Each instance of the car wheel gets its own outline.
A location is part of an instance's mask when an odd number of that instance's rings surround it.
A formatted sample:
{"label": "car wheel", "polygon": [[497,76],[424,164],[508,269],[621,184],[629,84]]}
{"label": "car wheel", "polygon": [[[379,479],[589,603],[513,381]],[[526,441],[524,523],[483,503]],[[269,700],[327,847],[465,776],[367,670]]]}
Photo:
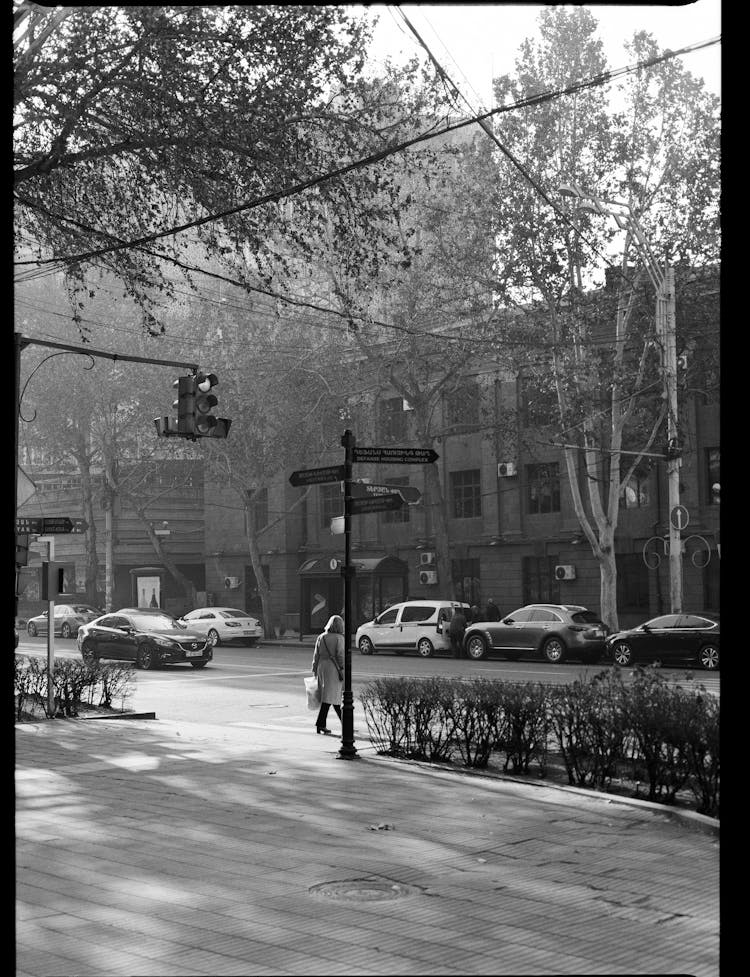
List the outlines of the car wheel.
{"label": "car wheel", "polygon": [[218,632],[213,628],[208,631],[207,636],[207,641],[212,648],[217,646],[220,644],[220,640]]}
{"label": "car wheel", "polygon": [[374,647],[371,641],[368,637],[362,637],[359,642],[359,649],[361,654],[366,655],[373,655]]}
{"label": "car wheel", "polygon": [[718,670],[720,659],[719,649],[716,645],[710,644],[701,648],[698,657],[700,667],[706,670]]}
{"label": "car wheel", "polygon": [[197,669],[201,669],[205,667],[207,663],[206,661],[203,661],[199,662],[191,662],[191,667]]}
{"label": "car wheel", "polygon": [[469,639],[466,645],[466,653],[470,659],[477,661],[485,658],[487,651],[484,639],[478,635],[472,635]]}
{"label": "car wheel", "polygon": [[71,630],[70,626],[67,622],[63,622],[61,629],[61,637],[64,639],[71,639]]}
{"label": "car wheel", "polygon": [[83,644],[81,651],[82,658],[85,664],[90,665],[98,664],[99,660],[99,656],[95,652],[90,642],[87,642]]}
{"label": "car wheel", "polygon": [[33,622],[28,622],[27,627],[27,631],[29,636],[33,637],[37,636],[38,632],[37,628]]}
{"label": "car wheel", "polygon": [[620,667],[626,667],[632,664],[634,656],[630,645],[625,642],[617,642],[612,649],[613,662]]}
{"label": "car wheel", "polygon": [[434,652],[433,646],[429,639],[423,638],[419,640],[417,647],[417,652],[422,657],[429,658],[433,656]]}
{"label": "car wheel", "polygon": [[137,663],[140,668],[144,670],[151,670],[155,668],[157,663],[157,657],[155,651],[151,648],[145,645],[138,648]]}
{"label": "car wheel", "polygon": [[558,638],[550,638],[545,643],[543,647],[543,655],[549,663],[558,664],[564,661],[566,649],[562,641]]}

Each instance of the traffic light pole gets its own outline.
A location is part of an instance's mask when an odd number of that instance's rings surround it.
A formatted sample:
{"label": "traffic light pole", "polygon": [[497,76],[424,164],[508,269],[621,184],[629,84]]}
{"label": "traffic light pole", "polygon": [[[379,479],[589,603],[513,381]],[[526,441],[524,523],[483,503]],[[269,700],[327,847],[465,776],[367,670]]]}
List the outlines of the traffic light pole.
{"label": "traffic light pole", "polygon": [[355,571],[351,563],[351,527],[353,452],[355,438],[352,432],[347,429],[342,437],[341,443],[345,450],[344,477],[344,498],[345,554],[342,572],[344,576],[344,631],[345,653],[344,683],[342,721],[342,740],[338,758],[347,759],[359,758],[354,744],[353,701],[351,678],[352,595],[351,581]]}

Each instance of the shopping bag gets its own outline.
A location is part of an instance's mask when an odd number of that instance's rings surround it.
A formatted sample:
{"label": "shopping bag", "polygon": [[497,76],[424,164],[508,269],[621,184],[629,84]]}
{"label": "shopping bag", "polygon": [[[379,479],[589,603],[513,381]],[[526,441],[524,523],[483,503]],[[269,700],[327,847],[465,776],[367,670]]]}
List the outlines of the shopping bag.
{"label": "shopping bag", "polygon": [[309,676],[304,678],[305,687],[307,699],[307,708],[312,711],[320,709],[321,701],[320,691],[317,676]]}

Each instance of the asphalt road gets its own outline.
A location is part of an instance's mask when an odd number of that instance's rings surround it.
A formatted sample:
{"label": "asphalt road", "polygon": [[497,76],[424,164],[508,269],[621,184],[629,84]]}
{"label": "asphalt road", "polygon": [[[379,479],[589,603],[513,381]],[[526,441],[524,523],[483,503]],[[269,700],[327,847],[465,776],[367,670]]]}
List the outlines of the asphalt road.
{"label": "asphalt road", "polygon": [[[134,693],[126,705],[140,712],[155,712],[159,719],[207,723],[280,720],[285,716],[306,715],[303,677],[309,675],[312,652],[310,645],[295,645],[284,646],[262,644],[254,648],[221,646],[215,649],[213,662],[201,671],[187,666],[173,666],[149,672],[135,671]],[[366,656],[352,650],[352,686],[355,698],[363,685],[375,678],[386,676],[481,676],[520,682],[567,683],[584,674],[592,674],[611,665],[583,666],[573,662],[556,666],[543,662],[509,662],[501,660],[471,661],[440,657],[430,659],[389,654]],[[719,695],[719,674],[700,672],[689,673],[680,668],[666,668],[664,674],[681,685],[703,684],[712,694]],[[46,637],[31,638],[22,634],[17,653],[46,657]],[[74,641],[66,641],[58,637],[55,641],[55,657],[79,657]]]}

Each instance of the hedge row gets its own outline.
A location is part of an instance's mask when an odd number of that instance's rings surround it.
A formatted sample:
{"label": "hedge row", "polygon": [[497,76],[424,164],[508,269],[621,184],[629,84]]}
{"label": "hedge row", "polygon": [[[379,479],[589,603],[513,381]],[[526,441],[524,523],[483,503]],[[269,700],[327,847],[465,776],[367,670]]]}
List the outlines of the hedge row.
{"label": "hedge row", "polygon": [[56,659],[52,673],[54,704],[52,714],[48,703],[49,673],[46,660],[34,657],[14,656],[14,685],[16,704],[16,721],[21,720],[31,707],[40,707],[47,718],[60,715],[77,716],[80,705],[111,708],[113,701],[119,699],[122,704],[132,693],[133,665],[129,663],[97,662],[88,663],[72,659]]}
{"label": "hedge row", "polygon": [[635,795],[641,783],[647,784],[649,800],[673,805],[679,792],[689,792],[695,799],[697,812],[719,817],[719,701],[701,686],[687,690],[669,682],[657,669],[637,667],[626,685],[620,669],[609,669],[566,685],[548,686],[538,683],[517,683],[481,678],[384,678],[371,681],[360,694],[370,738],[378,753],[433,762],[462,762],[466,767],[485,768],[493,754],[499,755],[504,772],[529,773],[534,763],[540,777],[546,776],[551,752],[560,756],[570,785],[607,791],[614,780],[630,784]]}

